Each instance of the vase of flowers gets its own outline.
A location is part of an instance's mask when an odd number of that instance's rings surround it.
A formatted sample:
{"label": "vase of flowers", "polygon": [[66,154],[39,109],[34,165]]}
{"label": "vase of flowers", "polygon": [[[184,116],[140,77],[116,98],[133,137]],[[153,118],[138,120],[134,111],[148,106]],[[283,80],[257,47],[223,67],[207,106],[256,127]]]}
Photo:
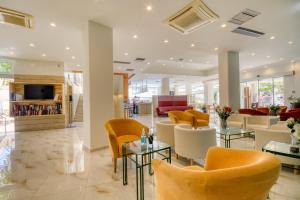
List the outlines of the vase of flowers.
{"label": "vase of flowers", "polygon": [[275,116],[277,116],[279,109],[280,111],[280,106],[278,105],[272,105],[269,107],[270,113],[270,115]]}
{"label": "vase of flowers", "polygon": [[223,107],[217,106],[215,109],[215,110],[217,113],[220,119],[221,128],[224,129],[228,128],[227,127],[227,121],[228,117],[232,114],[232,109],[229,107],[225,106]]}
{"label": "vase of flowers", "polygon": [[294,118],[289,118],[286,123],[288,128],[291,130],[291,144],[294,145],[298,144],[300,140],[300,120],[294,120]]}

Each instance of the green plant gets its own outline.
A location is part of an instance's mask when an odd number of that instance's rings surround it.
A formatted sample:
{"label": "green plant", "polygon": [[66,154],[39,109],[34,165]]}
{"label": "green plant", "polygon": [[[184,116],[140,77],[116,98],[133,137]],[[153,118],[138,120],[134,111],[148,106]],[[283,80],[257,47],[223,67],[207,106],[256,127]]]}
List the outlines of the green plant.
{"label": "green plant", "polygon": [[289,98],[288,96],[288,101],[290,101],[290,103],[300,103],[300,97],[297,97],[293,95],[292,94]]}
{"label": "green plant", "polygon": [[280,106],[278,105],[271,105],[269,108],[270,112],[273,113],[277,113],[278,110],[280,110]]}

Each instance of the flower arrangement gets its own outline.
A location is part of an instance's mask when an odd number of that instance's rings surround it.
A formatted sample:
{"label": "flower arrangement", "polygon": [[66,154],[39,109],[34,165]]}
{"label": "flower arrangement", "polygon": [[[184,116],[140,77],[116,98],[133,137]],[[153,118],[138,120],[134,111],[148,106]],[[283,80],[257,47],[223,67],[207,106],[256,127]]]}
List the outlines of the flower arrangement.
{"label": "flower arrangement", "polygon": [[233,113],[231,108],[227,106],[222,107],[218,106],[215,109],[215,110],[217,113],[220,119],[221,123],[221,127],[222,129],[226,129],[227,127],[227,123],[226,121],[231,114]]}
{"label": "flower arrangement", "polygon": [[215,109],[215,110],[220,118],[220,119],[224,120],[228,120],[226,119],[233,113],[231,108],[227,106],[221,107],[222,106],[217,106]]}
{"label": "flower arrangement", "polygon": [[295,131],[294,127],[296,126],[294,125],[300,124],[300,120],[294,120],[294,118],[289,118],[286,122],[287,127],[292,130],[291,131],[293,134]]}
{"label": "flower arrangement", "polygon": [[271,105],[269,108],[271,115],[272,115],[276,116],[279,110],[280,110],[280,106],[278,105]]}
{"label": "flower arrangement", "polygon": [[292,108],[300,108],[300,97],[297,97],[293,95],[292,94],[289,98],[288,96],[288,101],[289,99],[291,106],[292,104]]}

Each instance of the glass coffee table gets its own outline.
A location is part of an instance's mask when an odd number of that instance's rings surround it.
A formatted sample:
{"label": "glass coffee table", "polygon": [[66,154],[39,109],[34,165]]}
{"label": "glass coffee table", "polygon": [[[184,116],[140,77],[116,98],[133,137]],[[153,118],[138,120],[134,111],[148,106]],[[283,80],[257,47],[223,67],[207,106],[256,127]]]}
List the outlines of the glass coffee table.
{"label": "glass coffee table", "polygon": [[231,146],[231,141],[234,140],[238,139],[243,138],[254,136],[254,131],[245,129],[237,128],[233,127],[229,127],[225,129],[217,129],[216,131],[218,135],[219,133],[221,140],[222,138],[225,142],[225,148],[230,148]]}
{"label": "glass coffee table", "polygon": [[136,141],[123,144],[122,148],[123,178],[123,185],[128,185],[127,160],[129,159],[135,163],[136,173],[136,184],[137,200],[144,200],[144,167],[148,165],[148,171],[149,175],[153,175],[151,164],[155,154],[160,155],[162,160],[167,160],[171,164],[171,146],[158,140],[154,140],[152,146],[148,145],[141,145],[140,141]]}
{"label": "glass coffee table", "polygon": [[[298,159],[300,159],[300,152],[296,153],[291,152],[290,150],[291,144],[283,143],[282,142],[270,141],[262,148],[262,151],[268,152],[273,154],[288,157]],[[292,168],[294,170],[294,174],[299,174],[300,169],[299,166],[295,166],[291,167],[288,168]],[[299,146],[300,148],[300,145],[296,145]],[[294,144],[293,146],[295,146]]]}
{"label": "glass coffee table", "polygon": [[[292,145],[285,143],[273,141],[269,141],[262,149],[263,151],[268,152],[273,154],[278,155],[284,156],[292,158],[300,159],[300,152],[296,153],[290,152],[290,146]],[[300,147],[299,144],[298,146]]]}

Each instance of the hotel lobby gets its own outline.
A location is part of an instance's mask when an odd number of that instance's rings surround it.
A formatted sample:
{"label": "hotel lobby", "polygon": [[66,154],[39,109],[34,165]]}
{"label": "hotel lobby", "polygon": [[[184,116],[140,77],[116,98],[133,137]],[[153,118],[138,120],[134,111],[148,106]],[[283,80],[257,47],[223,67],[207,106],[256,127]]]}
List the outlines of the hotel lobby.
{"label": "hotel lobby", "polygon": [[134,200],[267,200],[300,200],[300,87],[300,2],[296,0],[265,0],[261,1],[245,0],[121,0],[42,0],[1,0],[0,7],[0,200]]}

